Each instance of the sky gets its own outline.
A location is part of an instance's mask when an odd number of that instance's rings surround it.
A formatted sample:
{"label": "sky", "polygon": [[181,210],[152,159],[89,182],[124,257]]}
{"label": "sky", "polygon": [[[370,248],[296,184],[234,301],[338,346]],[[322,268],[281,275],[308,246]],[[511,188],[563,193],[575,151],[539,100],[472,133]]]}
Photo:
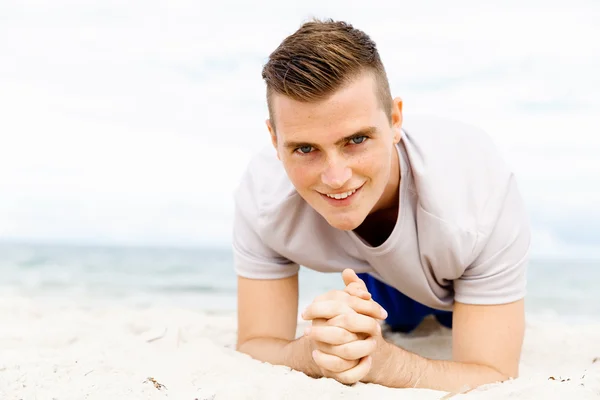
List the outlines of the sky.
{"label": "sky", "polygon": [[168,245],[229,245],[233,215],[233,191],[252,154],[269,143],[261,68],[280,41],[311,17],[343,19],[368,33],[376,42],[387,69],[393,94],[402,98],[407,119],[413,114],[447,116],[480,126],[490,134],[517,175],[534,227],[533,253],[542,257],[600,257],[600,136],[598,130],[600,79],[600,3],[596,1],[507,1],[484,4],[480,1],[313,1],[218,1],[204,7],[199,1],[29,1],[3,0],[0,4],[0,240],[52,241],[57,242]]}

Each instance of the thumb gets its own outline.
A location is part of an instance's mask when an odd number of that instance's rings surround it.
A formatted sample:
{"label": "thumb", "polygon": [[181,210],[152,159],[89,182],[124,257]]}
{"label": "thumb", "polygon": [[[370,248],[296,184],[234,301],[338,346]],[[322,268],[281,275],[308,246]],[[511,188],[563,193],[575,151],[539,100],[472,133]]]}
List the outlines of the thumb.
{"label": "thumb", "polygon": [[355,282],[359,284],[364,290],[368,290],[367,289],[366,285],[363,280],[358,277],[354,270],[348,268],[343,270],[342,275],[343,280],[345,285],[347,286],[351,283]]}

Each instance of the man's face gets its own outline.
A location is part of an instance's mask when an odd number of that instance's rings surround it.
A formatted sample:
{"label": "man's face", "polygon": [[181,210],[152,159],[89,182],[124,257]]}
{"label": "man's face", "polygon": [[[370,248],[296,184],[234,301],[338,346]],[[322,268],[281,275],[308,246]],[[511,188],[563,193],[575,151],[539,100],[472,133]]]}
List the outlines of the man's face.
{"label": "man's face", "polygon": [[398,189],[399,169],[395,144],[400,141],[402,117],[400,99],[394,100],[391,123],[376,96],[375,80],[371,74],[364,73],[324,101],[305,103],[277,94],[272,97],[272,104],[276,133],[268,120],[267,123],[278,155],[292,183],[302,198],[327,220],[331,226],[344,230],[355,230],[369,214],[377,210],[392,206]]}

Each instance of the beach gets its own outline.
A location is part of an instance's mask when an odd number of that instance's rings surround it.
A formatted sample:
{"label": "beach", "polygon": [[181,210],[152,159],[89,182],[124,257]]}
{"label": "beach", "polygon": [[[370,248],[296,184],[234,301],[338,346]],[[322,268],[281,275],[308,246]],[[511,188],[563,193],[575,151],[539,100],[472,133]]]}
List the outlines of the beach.
{"label": "beach", "polygon": [[[0,397],[4,400],[55,399],[60,400],[83,399],[169,399],[195,400],[214,399],[360,399],[367,398],[390,399],[440,399],[444,398],[493,399],[527,399],[568,398],[582,400],[600,398],[600,322],[566,322],[555,317],[528,317],[519,378],[507,382],[487,385],[465,394],[457,394],[421,389],[393,389],[371,384],[342,385],[331,379],[314,379],[285,367],[260,362],[235,351],[236,329],[236,314],[230,311],[210,312],[187,307],[119,305],[77,301],[57,302],[19,296],[5,296],[0,299]],[[426,357],[446,359],[450,357],[450,331],[427,321],[414,333],[407,335],[385,333],[388,340]],[[299,320],[298,335],[302,332],[305,323]]]}
{"label": "beach", "polygon": [[[306,0],[292,4],[280,1],[248,2],[100,2],[3,0],[0,4],[0,310],[0,400],[56,400],[171,399],[186,400],[285,399],[600,399],[600,184],[600,136],[597,131],[600,102],[600,40],[600,1],[541,2],[524,0],[503,2],[389,1],[358,2]],[[516,176],[532,222],[531,263],[527,271],[527,328],[518,378],[461,394],[411,388],[393,389],[371,384],[343,385],[331,379],[314,379],[285,367],[266,364],[235,351],[236,333],[237,281],[231,244],[235,202],[234,193],[253,155],[272,143],[265,122],[269,115],[262,69],[268,57],[284,38],[312,17],[343,20],[368,33],[377,44],[393,96],[401,99],[407,129],[413,116],[436,115],[477,126],[489,135]],[[427,321],[411,335],[385,333],[388,340],[428,358],[450,359],[452,332]],[[324,274],[300,267],[299,309],[303,309],[317,296],[342,287],[341,274]],[[458,170],[448,163],[448,182]],[[299,320],[298,337],[306,324]]]}

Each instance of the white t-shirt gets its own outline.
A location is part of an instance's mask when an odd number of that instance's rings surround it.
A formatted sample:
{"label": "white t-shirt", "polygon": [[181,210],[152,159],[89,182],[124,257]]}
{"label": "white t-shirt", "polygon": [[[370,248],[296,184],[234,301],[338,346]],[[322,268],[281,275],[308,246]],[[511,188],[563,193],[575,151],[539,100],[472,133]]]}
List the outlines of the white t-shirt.
{"label": "white t-shirt", "polygon": [[257,154],[250,163],[235,193],[235,219],[233,231],[235,270],[242,277],[257,279],[278,279],[296,275],[300,266],[323,272],[339,272],[348,267],[359,273],[369,273],[413,299],[432,308],[450,310],[454,300],[471,304],[502,304],[524,298],[526,290],[526,269],[530,244],[530,224],[514,176],[487,135],[477,128],[454,121],[436,118],[405,119],[402,138],[397,147],[400,162],[399,213],[394,229],[385,242],[377,247],[370,246],[355,233],[332,228],[324,218],[308,205],[295,190],[273,148],[269,147]]}

